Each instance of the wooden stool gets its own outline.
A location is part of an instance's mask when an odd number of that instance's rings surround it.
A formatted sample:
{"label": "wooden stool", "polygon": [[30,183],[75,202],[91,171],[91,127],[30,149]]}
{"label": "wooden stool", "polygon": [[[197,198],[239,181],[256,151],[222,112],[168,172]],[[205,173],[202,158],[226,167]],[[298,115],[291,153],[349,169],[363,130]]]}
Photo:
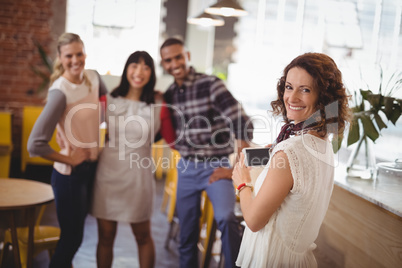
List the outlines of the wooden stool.
{"label": "wooden stool", "polygon": [[176,197],[178,176],[176,167],[178,162],[180,158],[180,153],[176,150],[172,150],[170,159],[169,168],[166,175],[166,178],[162,200],[161,211],[165,212],[167,207],[167,220],[170,225],[168,235],[165,242],[165,248],[168,249],[170,240],[177,240],[177,236],[179,228],[179,219],[175,216],[176,206]]}
{"label": "wooden stool", "polygon": [[210,262],[213,255],[213,245],[216,240],[217,232],[217,224],[214,218],[214,213],[212,204],[206,192],[203,190],[201,197],[201,206],[200,229],[200,233],[199,237],[198,248],[201,251],[200,266],[205,268],[209,267]]}

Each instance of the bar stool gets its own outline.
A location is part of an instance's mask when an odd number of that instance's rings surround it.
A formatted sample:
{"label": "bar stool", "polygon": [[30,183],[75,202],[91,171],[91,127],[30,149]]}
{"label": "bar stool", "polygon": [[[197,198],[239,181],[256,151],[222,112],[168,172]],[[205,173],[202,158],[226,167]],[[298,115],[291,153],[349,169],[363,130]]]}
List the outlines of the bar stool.
{"label": "bar stool", "polygon": [[170,240],[177,240],[177,236],[179,227],[179,222],[177,217],[175,216],[177,184],[178,176],[176,167],[178,162],[180,158],[180,153],[176,150],[171,150],[169,168],[166,174],[166,178],[162,200],[161,211],[166,212],[167,207],[167,220],[170,226],[169,227],[168,235],[165,241],[165,248],[168,249]]}
{"label": "bar stool", "polygon": [[201,195],[201,208],[200,227],[200,231],[199,240],[197,245],[199,250],[201,253],[200,263],[200,267],[208,268],[213,255],[220,255],[220,260],[222,260],[221,250],[218,252],[213,252],[214,247],[214,243],[220,240],[220,233],[217,229],[217,224],[214,218],[214,214],[213,207],[212,203],[208,197],[206,191],[203,191]]}
{"label": "bar stool", "polygon": [[[214,213],[212,203],[204,190],[201,197],[201,206],[200,229],[200,235],[198,244],[198,248],[201,252],[200,267],[208,268],[211,260],[213,256],[219,255],[219,259],[218,268],[223,267],[224,263],[224,257],[221,243],[219,245],[221,232],[217,228],[217,224],[214,218]],[[237,199],[234,210],[235,216],[239,224],[239,232],[242,237],[244,230],[244,219],[240,207],[240,201],[241,200]]]}
{"label": "bar stool", "polygon": [[169,203],[167,214],[168,221],[169,223],[172,221],[174,214],[176,202],[177,179],[178,178],[176,166],[180,158],[180,153],[176,150],[171,150],[170,156],[169,167],[167,171],[163,195],[162,199],[161,210],[163,212],[165,212],[168,204]]}

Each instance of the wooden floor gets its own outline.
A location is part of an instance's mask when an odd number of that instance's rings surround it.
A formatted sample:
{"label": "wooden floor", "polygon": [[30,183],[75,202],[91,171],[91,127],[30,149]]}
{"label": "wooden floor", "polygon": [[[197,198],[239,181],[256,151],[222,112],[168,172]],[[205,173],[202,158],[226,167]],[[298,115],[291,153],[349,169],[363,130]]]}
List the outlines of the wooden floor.
{"label": "wooden floor", "polygon": [[[168,250],[164,247],[165,241],[169,227],[165,214],[160,211],[161,199],[164,181],[156,180],[157,190],[154,211],[151,222],[152,224],[152,233],[155,245],[156,253],[156,262],[155,267],[174,268],[179,267],[178,262],[178,255],[177,244],[174,240],[170,242],[170,246]],[[137,246],[130,227],[127,223],[119,223],[114,249],[113,268],[139,267],[138,261]],[[73,268],[96,268],[96,247],[98,239],[96,219],[89,215],[86,220],[83,243],[73,259]],[[37,258],[35,267],[40,268],[48,267],[48,258],[46,254],[41,258]],[[51,209],[53,210],[52,215],[56,214],[54,213],[54,205]]]}
{"label": "wooden floor", "polygon": [[[168,250],[164,247],[169,227],[165,214],[160,211],[164,182],[163,178],[162,180],[156,180],[156,196],[153,214],[151,221],[152,225],[152,233],[155,245],[156,253],[156,268],[175,268],[179,267],[178,243],[174,241],[170,241]],[[114,257],[113,268],[132,268],[139,267],[138,261],[137,248],[134,237],[128,224],[120,223],[118,227],[114,250]],[[83,242],[73,261],[74,268],[96,268],[96,259],[95,255],[97,242],[98,238],[96,221],[92,216],[88,216],[86,220]],[[318,263],[318,267],[323,268],[343,268],[332,261],[321,251],[319,242],[318,247],[314,252]],[[49,225],[58,226],[54,203],[51,203],[47,208],[42,220],[42,225]],[[35,169],[29,173],[34,175],[27,174],[24,178],[37,180],[42,177],[41,181],[48,183],[51,180],[45,177],[50,176],[51,169],[44,171],[40,169]],[[41,252],[34,260],[33,268],[47,268],[49,263],[49,258],[46,252]],[[4,230],[7,226],[4,217],[0,216],[0,241],[3,241]],[[8,258],[5,259],[4,268],[13,268],[12,256],[12,252],[8,252]],[[219,257],[211,259],[210,268],[218,268]]]}
{"label": "wooden floor", "polygon": [[[175,268],[179,267],[177,242],[173,241],[169,242],[169,249],[165,249],[165,240],[167,236],[169,225],[166,219],[166,215],[160,211],[162,192],[164,184],[164,180],[156,180],[156,196],[153,215],[151,220],[152,226],[152,233],[155,245],[156,253],[156,262],[155,267],[168,268]],[[133,234],[129,225],[124,223],[119,223],[115,244],[113,266],[115,268],[132,268],[139,267],[138,261],[137,248]],[[93,217],[89,215],[86,220],[83,242],[73,261],[73,268],[96,268],[96,259],[95,255],[97,242],[98,238],[96,221]],[[41,225],[49,225],[58,226],[55,210],[54,202],[47,206]],[[34,259],[34,268],[44,268],[48,267],[49,259],[47,252],[42,252]],[[5,267],[9,268],[13,268],[12,257],[12,252],[8,252],[8,257],[5,261]],[[0,232],[3,233],[2,227],[5,224],[0,224]],[[0,234],[1,242],[4,235]]]}

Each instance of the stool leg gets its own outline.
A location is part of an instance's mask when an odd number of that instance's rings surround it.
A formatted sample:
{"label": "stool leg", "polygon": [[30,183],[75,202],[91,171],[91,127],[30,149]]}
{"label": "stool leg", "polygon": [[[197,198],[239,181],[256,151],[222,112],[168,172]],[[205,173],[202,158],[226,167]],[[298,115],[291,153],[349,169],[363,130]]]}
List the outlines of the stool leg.
{"label": "stool leg", "polygon": [[14,264],[17,268],[21,268],[21,262],[20,258],[19,245],[17,236],[16,223],[15,225],[16,217],[16,211],[12,211],[8,213],[9,215],[10,226],[11,232],[12,242],[14,257]]}
{"label": "stool leg", "polygon": [[224,268],[224,257],[222,249],[221,250],[220,257],[219,261],[218,268]]}
{"label": "stool leg", "polygon": [[33,207],[28,209],[28,240],[27,259],[27,268],[32,268],[33,266],[33,260],[34,240],[34,234],[35,214],[35,207]]}
{"label": "stool leg", "polygon": [[9,257],[10,248],[11,244],[9,243],[5,243],[1,252],[0,253],[0,268],[4,268],[9,266],[5,266]]}
{"label": "stool leg", "polygon": [[176,239],[179,227],[178,217],[174,217],[170,223],[170,225],[167,237],[165,243],[165,248],[168,249],[169,249],[169,243],[171,239],[177,240]]}
{"label": "stool leg", "polygon": [[174,222],[175,222],[172,234],[171,233],[171,237],[177,244],[179,241],[179,237],[178,235],[180,227],[178,218],[176,217],[175,217],[171,220]]}
{"label": "stool leg", "polygon": [[168,234],[165,241],[165,249],[169,249],[169,244],[173,230],[174,221],[172,221],[169,226],[169,229]]}

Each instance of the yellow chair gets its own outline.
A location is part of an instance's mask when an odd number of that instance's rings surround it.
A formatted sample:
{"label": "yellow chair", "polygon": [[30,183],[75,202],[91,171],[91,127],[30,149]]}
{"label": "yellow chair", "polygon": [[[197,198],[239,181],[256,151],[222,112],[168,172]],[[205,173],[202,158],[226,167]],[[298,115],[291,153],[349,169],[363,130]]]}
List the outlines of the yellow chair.
{"label": "yellow chair", "polygon": [[[49,258],[53,255],[54,251],[59,240],[60,234],[60,228],[52,226],[45,226],[39,225],[46,208],[46,205],[41,205],[39,211],[34,228],[34,244],[33,255],[34,257],[44,250],[47,250],[49,254]],[[17,235],[18,239],[21,263],[21,268],[27,268],[28,242],[28,227],[17,227]],[[7,245],[12,245],[11,229],[6,229],[4,236],[4,242],[3,240],[4,249],[0,253],[0,265],[2,264],[2,260],[5,249],[9,246]]]}
{"label": "yellow chair", "polygon": [[169,243],[171,239],[177,239],[177,237],[179,226],[178,218],[175,216],[177,184],[178,176],[176,167],[178,162],[180,158],[180,153],[176,150],[171,150],[170,155],[169,167],[167,171],[166,176],[164,190],[162,200],[161,211],[166,212],[167,207],[167,220],[170,225],[168,235],[165,241],[165,248],[168,249],[169,247]]}
{"label": "yellow chair", "polygon": [[162,179],[164,174],[164,170],[162,165],[163,161],[160,160],[163,160],[164,152],[164,140],[162,139],[153,144],[152,147],[152,155],[155,165],[156,170],[155,171],[155,178],[158,179]]}
{"label": "yellow chair", "polygon": [[201,197],[201,205],[200,228],[200,232],[198,244],[198,248],[201,253],[200,263],[200,267],[207,268],[209,267],[210,262],[213,255],[220,255],[222,259],[221,251],[221,247],[218,247],[220,252],[214,252],[214,243],[219,240],[217,229],[217,224],[214,218],[213,206],[206,192],[207,191],[203,191]]}
{"label": "yellow chair", "polygon": [[167,171],[163,195],[162,199],[161,210],[163,212],[165,212],[168,204],[169,203],[167,214],[167,219],[169,223],[173,220],[175,210],[176,200],[177,177],[177,170],[176,166],[180,158],[180,153],[176,150],[171,150],[170,155],[169,167]]}
{"label": "yellow chair", "polygon": [[9,112],[0,112],[0,168],[1,166],[0,173],[0,178],[8,178],[10,169],[11,153],[13,148],[12,141],[12,127],[11,120],[12,114]]}
{"label": "yellow chair", "polygon": [[[27,148],[27,142],[32,129],[36,121],[43,109],[43,107],[39,106],[24,106],[23,110],[22,121],[22,131],[21,154],[21,172],[25,172],[27,164],[38,165],[52,165],[53,162],[40,157],[30,157]],[[55,150],[59,152],[60,148],[56,141],[56,131],[55,131],[49,143],[49,145]]]}

